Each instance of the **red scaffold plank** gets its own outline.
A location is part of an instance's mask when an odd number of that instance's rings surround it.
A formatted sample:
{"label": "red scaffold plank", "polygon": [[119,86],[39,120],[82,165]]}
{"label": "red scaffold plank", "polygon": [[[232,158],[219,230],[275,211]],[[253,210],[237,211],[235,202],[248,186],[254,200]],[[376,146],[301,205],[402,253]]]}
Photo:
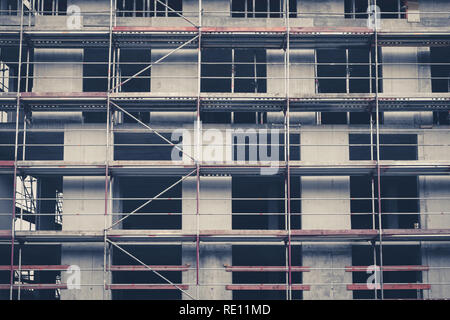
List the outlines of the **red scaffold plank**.
{"label": "red scaffold plank", "polygon": [[145,27],[133,26],[135,27],[127,26],[115,26],[117,27],[113,27],[113,32],[197,32],[199,28],[193,27],[153,27],[147,26],[149,27]]}
{"label": "red scaffold plank", "polygon": [[[19,286],[18,284],[14,284],[13,286],[13,290],[18,290],[19,288],[20,287],[21,290],[50,290],[63,289],[67,289],[67,285],[65,284],[22,284]],[[11,289],[9,284],[0,284],[0,290],[7,290]]]}
{"label": "red scaffold plank", "polygon": [[[261,284],[257,284],[253,285],[228,285],[226,286],[226,290],[259,290],[282,291],[287,290],[288,286],[286,285]],[[310,285],[305,285],[295,284],[291,286],[292,290],[303,291],[309,291],[310,289]]]}
{"label": "red scaffold plank", "polygon": [[330,27],[326,26],[328,27],[291,27],[290,30],[291,33],[303,34],[322,33],[344,33],[365,34],[369,34],[373,33],[373,30],[368,28],[360,27]]}
{"label": "red scaffold plank", "polygon": [[175,286],[170,284],[114,284],[112,285],[108,285],[107,284],[106,289],[111,290],[177,290],[179,289],[186,290],[190,289],[188,285],[179,285]]}
{"label": "red scaffold plank", "polygon": [[[285,266],[236,266],[224,265],[225,268],[227,272],[285,272],[289,271],[289,268]],[[292,266],[291,269],[292,272],[308,272],[310,271],[310,267],[298,266]]]}
{"label": "red scaffold plank", "polygon": [[14,161],[7,161],[4,160],[0,161],[0,167],[14,167]]}
{"label": "red scaffold plank", "polygon": [[[404,283],[403,283],[401,284],[383,284],[383,290],[430,290],[432,285],[428,284]],[[374,285],[373,283],[370,287],[368,284],[349,284],[351,285],[347,285],[347,290],[374,290]],[[377,288],[377,289],[381,289],[381,287],[378,283]]]}
{"label": "red scaffold plank", "polygon": [[89,97],[99,98],[97,97],[106,98],[108,93],[104,92],[22,92],[21,94],[20,92],[21,98],[72,98],[72,97],[76,98],[80,97],[84,98],[91,98]]}
{"label": "red scaffold plank", "polygon": [[252,32],[259,33],[284,33],[288,30],[284,27],[272,27],[268,28],[260,27],[206,27],[202,28],[202,33],[226,32],[235,33],[254,33]]}
{"label": "red scaffold plank", "polygon": [[[152,271],[150,270],[159,271],[188,271],[190,266],[191,265],[188,264],[184,265],[149,265],[148,267],[143,265],[112,265],[111,267],[107,268],[109,271]],[[150,267],[151,269],[147,268]]]}
{"label": "red scaffold plank", "polygon": [[[411,265],[401,265],[399,266],[384,266],[379,268],[383,270],[384,271],[425,271],[429,270],[429,266]],[[373,266],[346,266],[345,269],[346,272],[366,272],[369,268],[373,268]]]}
{"label": "red scaffold plank", "polygon": [[[20,270],[26,271],[30,270],[49,271],[59,271],[66,270],[71,266],[67,265],[22,265],[21,267],[20,265]],[[10,266],[9,265],[7,266],[0,266],[0,271],[10,270]],[[14,264],[13,269],[15,270],[19,270],[19,266]]]}
{"label": "red scaffold plank", "polygon": [[12,235],[12,234],[11,230],[0,230],[0,239],[7,240],[11,239]]}

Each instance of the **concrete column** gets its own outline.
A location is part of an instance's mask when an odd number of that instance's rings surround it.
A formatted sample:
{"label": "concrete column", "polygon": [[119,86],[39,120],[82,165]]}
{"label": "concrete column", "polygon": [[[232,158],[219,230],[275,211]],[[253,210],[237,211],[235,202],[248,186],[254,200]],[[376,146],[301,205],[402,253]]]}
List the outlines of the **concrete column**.
{"label": "concrete column", "polygon": [[[307,199],[316,198],[339,199],[343,200],[302,200],[302,229],[351,229],[350,204],[350,177],[332,177],[322,176],[320,177],[301,177],[301,197]],[[351,283],[352,279],[351,273],[345,272],[344,267],[352,264],[352,253],[350,243],[302,243],[302,265],[317,268],[343,268],[338,270],[324,269],[303,273],[303,283],[312,285],[310,291],[304,291],[303,296],[304,300],[317,299],[352,299],[352,291],[347,291],[345,285],[334,285],[330,283]],[[336,163],[340,161],[348,161],[348,146],[320,147],[321,144],[332,145],[348,145],[348,134],[344,132],[301,132],[301,145],[309,145],[314,144],[318,146],[303,146],[301,150],[302,161],[315,161],[320,162],[327,159]],[[314,285],[316,283],[328,283],[328,286]],[[332,125],[326,128],[331,129]]]}
{"label": "concrete column", "polygon": [[[198,55],[197,57],[198,50],[192,49],[185,49],[172,54],[164,59],[164,63],[154,65],[151,70],[151,92],[156,94],[161,93],[169,94],[175,92],[188,95],[196,95],[198,90],[197,83],[198,70],[197,67]],[[195,112],[170,112],[166,113],[160,112],[152,112],[150,118],[152,123],[178,123],[183,122],[192,123],[195,119]],[[152,61],[156,61],[172,50],[156,49],[151,51]],[[183,63],[181,66],[179,63]]]}
{"label": "concrete column", "polygon": [[[382,48],[382,60],[383,66],[382,70],[383,84],[383,93],[404,95],[408,96],[431,92],[431,70],[429,65],[421,64],[429,61],[429,48],[415,47],[397,47],[393,48],[387,47]],[[433,120],[432,112],[386,112],[384,115],[384,124],[407,125],[412,125],[431,124]]]}
{"label": "concrete column", "polygon": [[[344,1],[336,0],[297,0],[298,10],[299,13],[309,13],[314,17],[310,20],[313,20],[313,26],[333,26],[340,25],[345,12],[344,7]],[[329,13],[329,15],[319,15],[316,13]],[[342,12],[342,15],[337,14]],[[308,15],[306,18],[310,18]]]}
{"label": "concrete column", "polygon": [[[151,70],[152,81],[151,82],[151,92],[158,93],[171,93],[175,92],[180,93],[186,93],[197,94],[197,81],[198,71],[197,67],[198,55],[197,57],[198,50],[194,49],[183,49],[164,58],[164,63],[154,65]],[[152,61],[156,61],[171,51],[167,49],[156,49],[151,52]]]}
{"label": "concrete column", "polygon": [[[201,177],[200,190],[200,203],[199,230],[231,230],[232,226],[231,183],[231,177]],[[222,268],[222,270],[200,270],[199,279],[201,285],[198,290],[198,295],[199,299],[213,299],[232,300],[232,292],[225,290],[225,286],[216,286],[211,284],[218,283],[226,283],[231,284],[232,280],[232,274],[223,269],[224,264],[232,265],[232,252],[231,245],[213,244],[200,244],[200,260],[199,264],[200,268]],[[188,178],[183,183],[183,198],[195,199],[193,200],[183,200],[182,210],[183,214],[182,222],[183,230],[190,233],[195,232],[197,228],[196,203],[196,178]],[[194,269],[196,265],[196,244],[183,244],[183,264],[189,263]],[[189,291],[192,296],[197,297],[196,286],[196,270],[183,272],[183,283],[195,284],[191,285]],[[190,299],[185,294],[182,299]],[[226,200],[214,200],[214,199],[226,198]]]}
{"label": "concrete column", "polygon": [[[63,231],[103,231],[106,226],[111,225],[110,216],[105,218],[105,177],[99,177],[77,176],[75,177],[65,176],[63,182],[64,199],[63,204]],[[103,299],[103,267],[104,249],[103,244],[72,244],[63,244],[61,249],[62,253],[61,264],[75,265],[81,268],[81,289],[65,290],[61,291],[61,300],[84,299]],[[64,154],[64,160],[88,163],[94,161],[104,161],[106,140],[105,131],[89,131],[84,127],[74,131],[75,126],[66,126],[69,130],[65,132],[65,145],[79,145],[65,147]],[[63,273],[62,282],[66,282],[69,275]],[[110,291],[106,291],[105,299],[110,299]],[[101,271],[91,271],[82,269],[98,269]],[[88,128],[95,128],[94,124]]]}
{"label": "concrete column", "polygon": [[[209,22],[220,17],[231,17],[231,2],[228,0],[216,0],[214,1],[203,1],[203,7],[205,16],[206,15],[205,19]],[[207,24],[208,26],[211,24]]]}
{"label": "concrete column", "polygon": [[[315,95],[315,74],[314,61],[315,51],[311,49],[291,50],[290,51],[290,75],[289,96],[294,97],[311,96]],[[286,94],[284,76],[285,76],[284,59],[284,52],[281,50],[267,50],[267,92],[284,98]],[[316,112],[290,113],[290,122],[293,124],[315,124]],[[283,113],[268,112],[268,122],[283,123]]]}
{"label": "concrete column", "polygon": [[[420,198],[426,198],[420,201],[421,207],[421,229],[443,229],[450,228],[450,176],[419,176],[419,184]],[[431,290],[424,290],[424,298],[437,299],[448,298],[450,295],[450,285],[437,285],[437,283],[450,283],[450,245],[447,243],[431,242],[422,242],[422,264],[430,266],[430,271],[423,271],[423,283],[432,283]],[[436,132],[424,131],[422,141],[422,145],[434,145],[436,146],[419,146],[419,160],[450,160],[450,147],[437,147],[436,145],[445,144],[450,138],[450,132]],[[437,199],[447,199],[445,200],[435,200]]]}
{"label": "concrete column", "polygon": [[[83,92],[83,66],[80,64],[83,60],[83,49],[34,49],[34,62],[40,62],[34,65],[34,77],[33,92],[38,92],[42,93],[49,92]],[[33,123],[44,122],[78,123],[82,122],[82,112],[32,112]]]}

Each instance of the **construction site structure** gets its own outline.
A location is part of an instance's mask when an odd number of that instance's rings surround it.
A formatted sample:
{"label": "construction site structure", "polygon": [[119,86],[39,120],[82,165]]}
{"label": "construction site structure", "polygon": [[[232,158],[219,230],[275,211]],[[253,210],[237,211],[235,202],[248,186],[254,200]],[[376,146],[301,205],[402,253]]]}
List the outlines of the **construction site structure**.
{"label": "construction site structure", "polygon": [[441,0],[0,0],[0,299],[22,300],[37,299],[187,299],[200,300],[209,299],[450,299],[450,2]]}

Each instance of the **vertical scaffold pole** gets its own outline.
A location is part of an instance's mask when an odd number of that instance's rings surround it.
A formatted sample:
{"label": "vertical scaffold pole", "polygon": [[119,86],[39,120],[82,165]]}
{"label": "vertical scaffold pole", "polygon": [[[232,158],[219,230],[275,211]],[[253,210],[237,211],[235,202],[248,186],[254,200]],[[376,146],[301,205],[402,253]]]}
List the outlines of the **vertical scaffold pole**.
{"label": "vertical scaffold pole", "polygon": [[24,20],[23,7],[23,2],[19,0],[20,10],[20,27],[18,61],[17,84],[17,93],[16,97],[17,101],[16,106],[16,115],[15,138],[14,167],[13,182],[12,209],[11,237],[10,268],[10,300],[13,300],[14,278],[14,252],[15,238],[16,200],[17,178],[17,172],[18,150],[19,130],[20,108],[21,100],[20,102],[21,80],[22,54],[23,44],[23,24]]}

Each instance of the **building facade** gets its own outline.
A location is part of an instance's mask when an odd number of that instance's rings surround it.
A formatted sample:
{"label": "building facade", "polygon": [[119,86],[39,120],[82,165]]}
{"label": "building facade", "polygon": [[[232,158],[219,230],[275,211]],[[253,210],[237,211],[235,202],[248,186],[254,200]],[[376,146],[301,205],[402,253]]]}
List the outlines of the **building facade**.
{"label": "building facade", "polygon": [[450,3],[443,0],[101,0],[0,0],[0,299],[8,299],[340,299],[450,299],[450,93]]}

